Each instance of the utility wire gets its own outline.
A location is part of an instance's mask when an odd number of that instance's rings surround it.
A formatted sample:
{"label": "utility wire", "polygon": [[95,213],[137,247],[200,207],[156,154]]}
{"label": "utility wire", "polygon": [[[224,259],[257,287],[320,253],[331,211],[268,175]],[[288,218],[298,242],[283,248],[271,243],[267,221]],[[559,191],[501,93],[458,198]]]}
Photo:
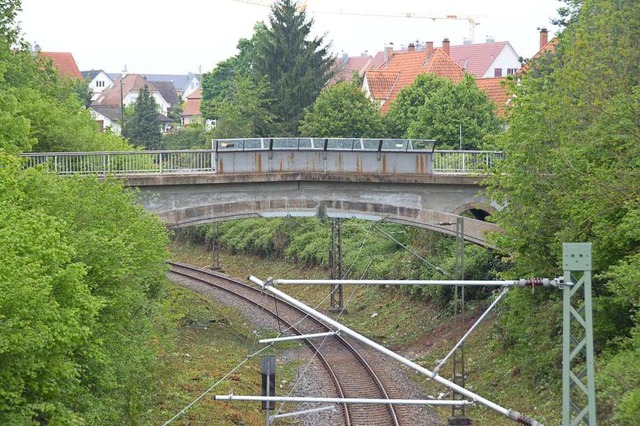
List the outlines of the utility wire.
{"label": "utility wire", "polygon": [[408,251],[426,264],[442,274],[447,278],[454,279],[451,275],[438,266],[431,263],[414,251],[396,239],[390,234],[377,226],[373,225],[377,230],[400,246]]}

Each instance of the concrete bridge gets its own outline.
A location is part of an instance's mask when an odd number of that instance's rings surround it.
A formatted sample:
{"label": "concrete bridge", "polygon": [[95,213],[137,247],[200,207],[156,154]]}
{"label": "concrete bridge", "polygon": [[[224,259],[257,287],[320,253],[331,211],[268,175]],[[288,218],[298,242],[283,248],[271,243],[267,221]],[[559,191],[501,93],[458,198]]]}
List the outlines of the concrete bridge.
{"label": "concrete bridge", "polygon": [[52,172],[63,174],[79,174],[118,175],[125,179],[126,185],[139,188],[141,202],[145,209],[157,213],[167,226],[177,228],[206,223],[252,217],[305,216],[322,216],[394,222],[422,227],[454,236],[457,216],[464,214],[465,239],[480,245],[487,245],[485,233],[500,231],[496,226],[483,220],[498,208],[479,193],[485,181],[484,172],[500,157],[499,153],[475,151],[434,151],[432,141],[361,139],[287,139],[250,139],[215,141],[212,150],[123,152],[119,153],[62,153],[24,154],[31,166],[39,165]]}

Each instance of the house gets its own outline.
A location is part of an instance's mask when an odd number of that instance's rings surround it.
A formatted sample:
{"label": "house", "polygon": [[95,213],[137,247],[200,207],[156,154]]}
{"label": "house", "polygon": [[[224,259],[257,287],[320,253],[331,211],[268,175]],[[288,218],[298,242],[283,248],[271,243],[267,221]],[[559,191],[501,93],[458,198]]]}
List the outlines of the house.
{"label": "house", "polygon": [[69,52],[47,52],[39,50],[37,45],[34,52],[37,56],[46,60],[50,60],[54,69],[56,69],[61,76],[76,79],[82,79],[83,77],[72,54]]}
{"label": "house", "polygon": [[370,98],[379,102],[383,114],[388,112],[390,106],[396,99],[402,89],[411,85],[420,74],[429,73],[446,78],[457,83],[464,77],[465,71],[449,56],[450,50],[449,40],[445,39],[441,48],[434,48],[432,42],[427,42],[424,50],[416,50],[414,45],[410,45],[407,51],[394,52],[390,45],[385,49],[383,62],[377,70],[366,71],[363,85],[363,89]]}
{"label": "house", "polygon": [[119,106],[99,105],[92,105],[88,108],[93,119],[99,124],[101,133],[110,128],[112,132],[119,135],[122,131],[121,123],[122,117],[122,111]]}
{"label": "house", "polygon": [[193,92],[201,87],[201,74],[194,74],[190,72],[186,75],[162,74],[146,74],[145,76],[148,81],[153,83],[160,82],[172,82],[180,100],[185,101]]}
{"label": "house", "polygon": [[336,74],[329,83],[330,85],[342,81],[352,81],[354,73],[356,73],[361,77],[363,77],[365,72],[373,67],[373,57],[368,54],[363,54],[359,56],[350,57],[344,52],[341,57],[335,59],[334,67]]}
{"label": "house", "polygon": [[142,89],[147,86],[150,94],[159,106],[159,112],[166,116],[171,105],[162,95],[160,91],[155,86],[142,76],[137,74],[127,74],[117,78],[112,85],[104,89],[93,103],[95,105],[102,105],[115,106],[119,107],[121,105],[127,106],[135,103]]}
{"label": "house", "polygon": [[92,91],[92,101],[96,100],[101,92],[106,88],[112,85],[114,81],[107,73],[102,70],[91,70],[89,71],[82,71],[81,73],[83,77],[88,83],[89,87]]}
{"label": "house", "polygon": [[508,41],[495,42],[492,38],[487,38],[485,43],[456,45],[451,47],[450,52],[451,58],[462,68],[467,72],[473,75],[478,79],[484,78],[501,77],[514,74],[521,66],[519,57],[511,45]]}
{"label": "house", "polygon": [[202,115],[200,110],[202,95],[202,89],[198,89],[187,97],[184,110],[181,115],[183,124],[186,125],[197,123],[202,121]]}
{"label": "house", "polygon": [[169,105],[169,109],[173,109],[175,107],[179,107],[181,110],[182,103],[178,95],[175,87],[172,81],[157,81],[152,83],[154,88],[159,92],[162,97]]}

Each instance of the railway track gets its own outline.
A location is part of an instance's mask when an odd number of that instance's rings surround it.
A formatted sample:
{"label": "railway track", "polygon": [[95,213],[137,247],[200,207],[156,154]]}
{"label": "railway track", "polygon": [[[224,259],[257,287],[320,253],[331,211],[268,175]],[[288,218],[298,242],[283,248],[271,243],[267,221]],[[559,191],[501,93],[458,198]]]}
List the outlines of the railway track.
{"label": "railway track", "polygon": [[[334,385],[336,397],[347,398],[361,398],[390,399],[382,383],[368,363],[346,339],[337,335],[322,339],[305,339],[304,341],[315,354],[325,368]],[[311,334],[331,331],[328,327],[297,308],[262,292],[258,289],[245,283],[215,272],[185,264],[173,262],[168,262],[171,267],[171,273],[218,288],[259,307],[275,317],[287,326],[293,334]],[[339,407],[344,425],[354,426],[359,425],[389,425],[400,426],[394,405],[344,404]]]}

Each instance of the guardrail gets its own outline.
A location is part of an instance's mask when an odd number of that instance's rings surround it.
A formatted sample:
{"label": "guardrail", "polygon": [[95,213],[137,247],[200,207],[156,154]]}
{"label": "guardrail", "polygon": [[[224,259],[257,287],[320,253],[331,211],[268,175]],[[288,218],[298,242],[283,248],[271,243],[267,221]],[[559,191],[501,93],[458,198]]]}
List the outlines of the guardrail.
{"label": "guardrail", "polygon": [[215,173],[215,152],[211,150],[166,150],[162,151],[133,151],[111,152],[70,152],[36,153],[21,154],[26,160],[26,167],[41,167],[47,172],[61,174],[93,174],[102,175],[157,174],[196,173]]}
{"label": "guardrail", "polygon": [[[27,153],[21,155],[25,160],[25,167],[42,167],[46,172],[64,175],[71,174],[116,175],[147,174],[177,174],[200,173],[216,173],[218,157],[225,151],[205,150],[165,150],[159,151],[86,152]],[[434,151],[425,153],[433,156],[433,174],[472,174],[483,173],[495,166],[496,162],[503,158],[503,152],[487,151]],[[410,153],[415,151],[407,150],[402,152]]]}
{"label": "guardrail", "polygon": [[433,152],[433,172],[446,174],[455,173],[482,173],[494,167],[498,162],[504,158],[504,153],[497,151],[471,151],[449,150],[439,150]]}

